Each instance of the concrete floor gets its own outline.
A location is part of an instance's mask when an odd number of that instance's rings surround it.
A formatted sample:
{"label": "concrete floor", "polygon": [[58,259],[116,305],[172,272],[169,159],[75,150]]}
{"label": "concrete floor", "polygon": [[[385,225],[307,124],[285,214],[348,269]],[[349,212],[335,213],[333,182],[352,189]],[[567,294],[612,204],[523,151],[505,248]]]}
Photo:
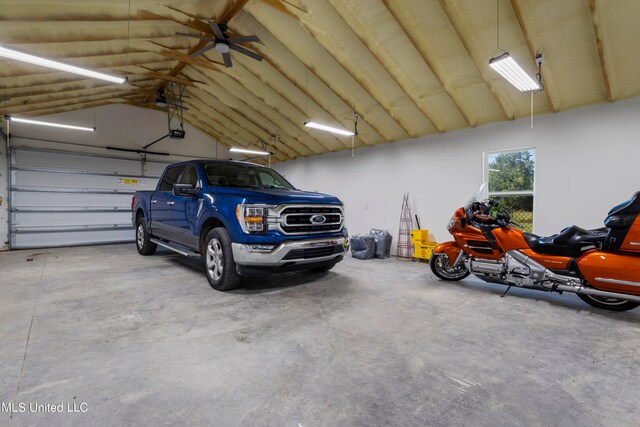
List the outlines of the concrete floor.
{"label": "concrete floor", "polygon": [[469,279],[453,284],[436,281],[426,264],[395,260],[358,261],[349,257],[328,274],[291,273],[249,280],[244,288],[227,293],[213,291],[198,266],[179,256],[163,254],[142,258],[132,244],[0,253],[0,334],[0,402],[64,404],[87,410],[83,413],[25,412],[0,413],[4,425],[116,425],[317,426],[360,425],[364,426],[513,425],[640,426],[640,310],[612,313],[592,308],[571,294],[562,296],[517,289],[500,299],[503,288]]}

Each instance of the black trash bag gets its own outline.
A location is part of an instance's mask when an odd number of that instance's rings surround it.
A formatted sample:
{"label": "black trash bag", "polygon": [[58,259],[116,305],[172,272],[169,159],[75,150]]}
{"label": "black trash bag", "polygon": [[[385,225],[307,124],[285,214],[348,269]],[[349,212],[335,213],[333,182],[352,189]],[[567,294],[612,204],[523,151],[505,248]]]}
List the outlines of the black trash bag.
{"label": "black trash bag", "polygon": [[375,258],[388,258],[390,257],[392,241],[392,237],[387,230],[371,229],[370,234],[375,240],[375,249],[374,254]]}
{"label": "black trash bag", "polygon": [[355,235],[350,238],[350,244],[352,256],[357,259],[363,259],[361,260],[371,259],[374,257],[375,247],[375,240],[373,236],[367,235]]}

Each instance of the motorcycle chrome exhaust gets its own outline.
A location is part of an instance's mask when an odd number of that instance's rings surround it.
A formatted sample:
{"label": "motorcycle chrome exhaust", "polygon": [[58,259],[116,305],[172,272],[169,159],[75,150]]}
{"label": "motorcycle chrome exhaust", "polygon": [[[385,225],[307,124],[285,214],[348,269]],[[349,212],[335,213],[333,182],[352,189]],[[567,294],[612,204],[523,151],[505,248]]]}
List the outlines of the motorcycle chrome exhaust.
{"label": "motorcycle chrome exhaust", "polygon": [[622,299],[638,303],[640,303],[640,296],[628,294],[624,294],[599,290],[582,286],[577,287],[568,285],[557,285],[556,288],[559,291],[564,291],[579,294],[598,296],[607,298],[611,298]]}

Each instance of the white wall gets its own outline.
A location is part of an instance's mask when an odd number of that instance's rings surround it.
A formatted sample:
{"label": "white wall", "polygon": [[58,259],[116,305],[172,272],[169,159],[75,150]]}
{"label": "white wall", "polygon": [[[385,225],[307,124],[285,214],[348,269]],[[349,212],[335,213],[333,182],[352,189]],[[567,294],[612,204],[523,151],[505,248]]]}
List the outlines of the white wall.
{"label": "white wall", "polygon": [[[96,132],[85,132],[30,125],[14,122],[10,122],[11,140],[12,145],[31,146],[62,150],[92,152],[103,154],[139,158],[139,154],[106,150],[101,147],[110,146],[132,149],[139,149],[168,133],[167,116],[163,112],[120,104],[56,114],[37,118],[41,120],[71,124],[81,126],[93,127],[95,122]],[[185,122],[186,137],[182,140],[165,139],[149,147],[148,151],[164,152],[189,157],[216,157],[216,143],[207,135]],[[185,160],[185,158],[148,155],[148,159],[167,160]],[[219,146],[218,151],[219,158],[229,158],[227,147]],[[72,144],[55,143],[50,140],[64,142]],[[48,141],[39,141],[35,139],[43,139]]]}
{"label": "white wall", "polygon": [[602,227],[604,218],[610,208],[640,190],[639,164],[640,154],[640,97],[628,100],[535,117],[534,128],[530,129],[530,119],[496,123],[477,128],[436,135],[356,150],[354,159],[350,151],[280,163],[273,166],[299,188],[334,194],[344,201],[350,234],[365,233],[372,227],[389,229],[396,242],[403,192],[410,191],[413,213],[419,215],[422,227],[430,230],[431,237],[439,242],[451,240],[445,227],[454,210],[469,199],[483,181],[483,152],[534,146],[536,150],[536,163],[534,213],[534,233],[551,234],[570,224],[575,224],[588,228]]}

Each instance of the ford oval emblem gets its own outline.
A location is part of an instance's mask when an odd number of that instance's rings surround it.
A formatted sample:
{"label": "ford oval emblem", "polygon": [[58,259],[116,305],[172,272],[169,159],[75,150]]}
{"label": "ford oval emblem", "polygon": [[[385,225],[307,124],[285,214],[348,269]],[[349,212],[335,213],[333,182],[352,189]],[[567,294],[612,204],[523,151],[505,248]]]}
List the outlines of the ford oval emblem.
{"label": "ford oval emblem", "polygon": [[310,219],[311,223],[316,224],[322,224],[326,222],[326,217],[322,215],[312,215]]}

